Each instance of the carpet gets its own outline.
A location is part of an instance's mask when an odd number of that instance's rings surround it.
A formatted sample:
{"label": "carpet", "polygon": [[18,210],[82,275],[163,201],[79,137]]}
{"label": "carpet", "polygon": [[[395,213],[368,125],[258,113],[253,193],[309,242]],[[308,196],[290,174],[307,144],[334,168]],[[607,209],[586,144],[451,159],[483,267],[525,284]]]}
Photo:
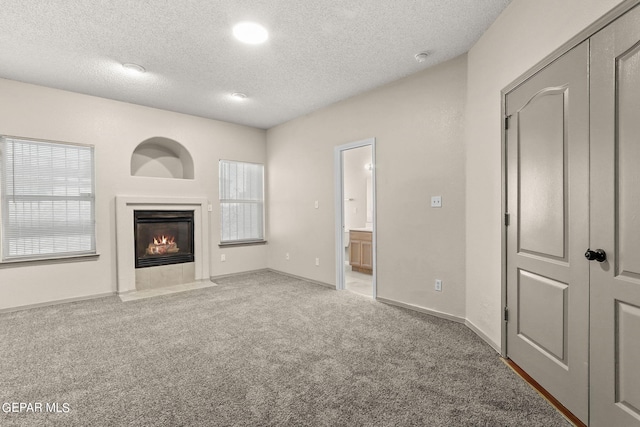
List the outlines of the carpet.
{"label": "carpet", "polygon": [[[348,292],[339,292],[295,278],[265,271],[216,280],[218,286],[123,303],[116,296],[0,314],[0,426],[480,426],[570,426],[568,422],[499,359],[497,353],[464,325],[385,304]],[[32,405],[21,411],[19,403]],[[40,411],[35,410],[35,403],[43,405]]]}

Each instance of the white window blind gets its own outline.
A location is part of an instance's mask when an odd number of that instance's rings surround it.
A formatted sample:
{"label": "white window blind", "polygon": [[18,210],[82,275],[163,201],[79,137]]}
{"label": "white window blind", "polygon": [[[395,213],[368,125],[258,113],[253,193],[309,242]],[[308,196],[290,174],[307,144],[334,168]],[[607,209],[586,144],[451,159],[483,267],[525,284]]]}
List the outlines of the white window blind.
{"label": "white window blind", "polygon": [[248,163],[224,160],[220,160],[219,169],[219,188],[221,212],[221,243],[228,243],[248,241],[262,241],[264,237],[264,168],[262,164]]}
{"label": "white window blind", "polygon": [[2,248],[3,260],[52,258],[95,253],[94,160],[93,147],[9,137],[0,137],[0,146],[2,161],[1,185],[2,195]]}

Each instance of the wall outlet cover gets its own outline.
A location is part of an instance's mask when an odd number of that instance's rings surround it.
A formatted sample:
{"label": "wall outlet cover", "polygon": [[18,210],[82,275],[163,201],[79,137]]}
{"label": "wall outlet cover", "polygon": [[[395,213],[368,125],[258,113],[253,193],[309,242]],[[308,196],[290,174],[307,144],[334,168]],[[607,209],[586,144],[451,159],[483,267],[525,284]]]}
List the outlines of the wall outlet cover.
{"label": "wall outlet cover", "polygon": [[431,207],[434,208],[438,208],[442,207],[442,200],[441,196],[432,196],[431,199]]}

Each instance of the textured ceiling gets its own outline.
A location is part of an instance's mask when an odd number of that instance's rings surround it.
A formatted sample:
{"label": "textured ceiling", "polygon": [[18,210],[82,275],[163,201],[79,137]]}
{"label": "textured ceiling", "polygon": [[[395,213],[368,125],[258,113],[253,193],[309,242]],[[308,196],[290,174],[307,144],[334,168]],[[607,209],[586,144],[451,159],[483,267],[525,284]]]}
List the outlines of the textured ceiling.
{"label": "textured ceiling", "polygon": [[[116,0],[1,0],[0,5],[0,77],[261,128],[268,128],[450,59],[467,51],[512,0]],[[244,45],[232,36],[232,25],[245,19],[259,22],[269,30],[270,39],[262,45]],[[121,68],[126,62],[140,64],[148,70],[137,76]],[[413,56],[423,50],[431,53],[426,62],[417,63]],[[245,92],[249,98],[239,102],[229,97],[232,92]]]}

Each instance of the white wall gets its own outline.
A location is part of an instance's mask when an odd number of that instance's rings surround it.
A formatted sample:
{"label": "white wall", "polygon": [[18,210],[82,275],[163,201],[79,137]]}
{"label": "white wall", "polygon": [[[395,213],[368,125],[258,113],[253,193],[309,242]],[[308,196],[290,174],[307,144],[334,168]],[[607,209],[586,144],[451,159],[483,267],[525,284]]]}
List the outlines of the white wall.
{"label": "white wall", "polygon": [[501,196],[501,90],[533,66],[621,2],[620,0],[514,0],[468,53],[468,85],[465,133],[466,163],[466,279],[466,307],[467,319],[498,346],[501,340],[501,229],[502,219]]}
{"label": "white wall", "polygon": [[[378,296],[463,317],[465,308],[464,263],[464,181],[463,118],[466,89],[466,55],[271,129],[267,133],[269,240],[268,267],[334,285],[336,270],[335,259],[334,184],[333,155],[335,146],[372,137],[376,138],[378,269]],[[431,195],[443,196],[443,209],[429,208]],[[433,284],[436,277],[444,281],[443,292],[435,292]],[[320,267],[314,265],[315,257],[320,258]],[[319,200],[319,209],[314,209],[314,200]],[[290,261],[284,260],[289,251]]]}
{"label": "white wall", "polygon": [[[141,196],[206,197],[215,207],[210,216],[210,272],[214,276],[266,267],[266,246],[225,248],[226,262],[220,263],[218,199],[218,162],[220,158],[264,163],[266,155],[265,131],[237,125],[48,88],[0,79],[0,134],[55,140],[95,145],[96,169],[96,187],[97,249],[100,255],[97,259],[68,262],[47,262],[0,265],[0,309],[112,292],[116,290],[115,234],[115,212],[114,199],[116,195]],[[131,176],[131,154],[138,144],[152,137],[163,137],[176,140],[189,150],[195,162],[195,180],[185,180]]]}

